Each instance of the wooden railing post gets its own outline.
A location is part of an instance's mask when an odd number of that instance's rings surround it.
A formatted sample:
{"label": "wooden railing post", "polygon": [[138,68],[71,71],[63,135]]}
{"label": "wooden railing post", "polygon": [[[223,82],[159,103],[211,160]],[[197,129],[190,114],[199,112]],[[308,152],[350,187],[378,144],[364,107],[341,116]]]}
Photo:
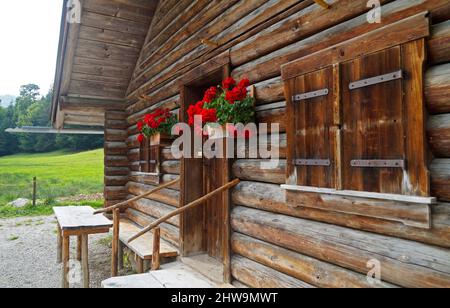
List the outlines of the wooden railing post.
{"label": "wooden railing post", "polygon": [[155,271],[160,269],[160,243],[161,231],[159,227],[158,227],[154,229],[153,247],[152,262],[151,270]]}
{"label": "wooden railing post", "polygon": [[113,230],[112,251],[112,266],[111,264],[112,272],[112,277],[114,277],[118,276],[118,257],[119,243],[120,221],[120,209],[115,209],[113,212]]}

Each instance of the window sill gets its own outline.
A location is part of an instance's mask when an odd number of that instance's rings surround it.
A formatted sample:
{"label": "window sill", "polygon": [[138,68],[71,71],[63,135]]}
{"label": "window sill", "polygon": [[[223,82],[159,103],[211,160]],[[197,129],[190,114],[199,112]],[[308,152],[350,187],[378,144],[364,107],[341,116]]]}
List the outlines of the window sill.
{"label": "window sill", "polygon": [[309,208],[332,212],[341,213],[398,222],[410,227],[425,229],[431,229],[431,206],[437,202],[435,198],[420,197],[354,191],[340,191],[331,189],[290,185],[281,185],[282,189],[286,189],[286,196],[287,204],[294,208]]}
{"label": "window sill", "polygon": [[289,185],[281,185],[281,188],[285,190],[304,192],[332,195],[348,197],[352,197],[372,199],[394,201],[405,203],[423,204],[430,205],[438,203],[436,197],[424,197],[412,196],[393,194],[375,193],[369,192],[338,190],[325,188],[312,187]]}

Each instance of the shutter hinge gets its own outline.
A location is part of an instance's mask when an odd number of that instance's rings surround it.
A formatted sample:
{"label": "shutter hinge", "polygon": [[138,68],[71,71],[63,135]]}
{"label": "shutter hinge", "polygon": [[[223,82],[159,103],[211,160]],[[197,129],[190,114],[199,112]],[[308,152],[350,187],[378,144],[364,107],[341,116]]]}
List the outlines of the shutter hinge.
{"label": "shutter hinge", "polygon": [[350,83],[349,88],[351,90],[353,90],[373,85],[391,81],[404,78],[403,77],[403,72],[401,69],[400,71],[394,72],[387,74],[365,79]]}
{"label": "shutter hinge", "polygon": [[362,167],[373,168],[405,168],[406,162],[405,164],[405,160],[352,160],[351,162],[351,166],[354,167],[359,167],[364,168]]}
{"label": "shutter hinge", "polygon": [[295,159],[294,161],[294,165],[297,166],[331,166],[331,162],[330,160],[312,159]]}
{"label": "shutter hinge", "polygon": [[296,102],[313,98],[315,98],[328,95],[329,94],[329,90],[327,87],[326,89],[322,89],[317,91],[309,92],[301,94],[295,95],[292,98],[293,101]]}

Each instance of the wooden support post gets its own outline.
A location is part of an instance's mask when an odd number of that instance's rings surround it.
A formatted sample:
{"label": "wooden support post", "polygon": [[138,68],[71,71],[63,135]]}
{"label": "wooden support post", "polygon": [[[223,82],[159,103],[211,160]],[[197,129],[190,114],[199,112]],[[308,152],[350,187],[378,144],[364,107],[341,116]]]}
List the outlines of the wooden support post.
{"label": "wooden support post", "polygon": [[63,243],[61,227],[60,226],[58,222],[57,227],[57,262],[58,264],[62,263],[62,247]]}
{"label": "wooden support post", "polygon": [[80,261],[82,260],[82,236],[80,235],[81,236],[77,236],[77,260]]}
{"label": "wooden support post", "polygon": [[144,260],[138,256],[136,256],[136,268],[137,266],[136,270],[138,274],[140,274],[144,273]]}
{"label": "wooden support post", "polygon": [[124,268],[124,247],[123,243],[119,240],[118,249],[118,269],[121,270]]}
{"label": "wooden support post", "polygon": [[84,288],[90,288],[90,278],[89,267],[89,263],[88,252],[89,254],[88,245],[88,235],[84,233],[81,237],[81,244],[82,260],[83,280]]}
{"label": "wooden support post", "polygon": [[153,245],[153,249],[152,260],[151,270],[155,271],[160,269],[160,241],[161,231],[159,227],[158,227],[154,229]]}
{"label": "wooden support post", "polygon": [[63,236],[62,245],[62,257],[63,261],[62,278],[62,287],[65,288],[69,288],[69,282],[68,278],[70,267],[69,269],[70,253],[70,237],[68,236]]}
{"label": "wooden support post", "polygon": [[112,265],[111,263],[112,269],[112,277],[114,277],[118,276],[118,253],[119,243],[120,213],[120,209],[115,209],[113,213],[113,230],[112,251]]}
{"label": "wooden support post", "polygon": [[36,206],[37,190],[37,178],[35,177],[33,177],[33,188],[32,205],[35,206]]}

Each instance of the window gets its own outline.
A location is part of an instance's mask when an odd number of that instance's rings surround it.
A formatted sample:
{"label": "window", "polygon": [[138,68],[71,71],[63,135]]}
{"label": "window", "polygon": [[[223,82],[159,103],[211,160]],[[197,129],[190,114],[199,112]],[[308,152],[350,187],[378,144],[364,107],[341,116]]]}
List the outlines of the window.
{"label": "window", "polygon": [[350,40],[285,65],[282,69],[287,103],[287,142],[287,182],[283,187],[287,189],[287,200],[291,205],[316,208],[402,222],[406,225],[422,228],[430,228],[430,206],[437,200],[430,197],[430,184],[425,133],[425,107],[423,95],[423,76],[425,57],[425,37],[429,35],[429,21],[424,12]]}

